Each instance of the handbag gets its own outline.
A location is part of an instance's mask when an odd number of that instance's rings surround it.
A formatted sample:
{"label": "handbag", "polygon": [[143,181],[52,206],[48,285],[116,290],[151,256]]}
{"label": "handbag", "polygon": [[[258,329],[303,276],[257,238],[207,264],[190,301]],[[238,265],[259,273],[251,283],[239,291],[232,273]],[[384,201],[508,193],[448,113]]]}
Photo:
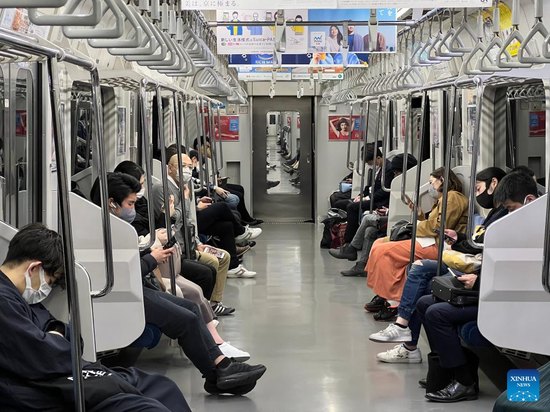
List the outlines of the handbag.
{"label": "handbag", "polygon": [[447,302],[455,306],[460,306],[477,305],[479,301],[479,291],[471,290],[466,289],[462,283],[453,276],[438,276],[433,279],[432,288],[432,293],[435,298],[440,301]]}
{"label": "handbag", "polygon": [[476,255],[468,254],[453,250],[445,250],[443,253],[442,260],[444,264],[450,268],[455,269],[463,273],[474,273],[478,272],[481,268],[482,260],[482,253]]}
{"label": "handbag", "polygon": [[408,240],[412,239],[412,234],[413,224],[405,220],[401,220],[396,223],[392,228],[390,234],[390,241],[399,241]]}

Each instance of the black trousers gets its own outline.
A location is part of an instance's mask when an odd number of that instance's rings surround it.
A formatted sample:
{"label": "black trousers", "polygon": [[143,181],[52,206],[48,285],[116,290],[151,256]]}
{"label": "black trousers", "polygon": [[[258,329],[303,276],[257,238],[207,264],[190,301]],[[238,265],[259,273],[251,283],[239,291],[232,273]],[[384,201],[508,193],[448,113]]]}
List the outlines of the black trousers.
{"label": "black trousers", "polygon": [[197,222],[199,233],[216,236],[220,239],[219,247],[227,251],[231,255],[230,269],[237,267],[239,263],[236,253],[235,237],[245,233],[245,227],[238,223],[234,215],[225,203],[215,203],[201,211],[197,211]]}
{"label": "black trousers", "polygon": [[365,211],[371,204],[368,202],[359,201],[361,202],[353,202],[348,203],[346,207],[347,215],[347,226],[346,231],[344,236],[344,240],[346,244],[351,243],[360,226],[359,219],[359,209],[360,203],[362,203],[361,211]]}
{"label": "black trousers", "polygon": [[241,217],[244,222],[251,222],[254,220],[249,213],[246,207],[244,195],[245,195],[245,191],[243,187],[239,185],[226,183],[222,188],[239,197],[239,203],[236,210],[240,213]]}
{"label": "black trousers", "polygon": [[463,325],[469,322],[477,319],[478,310],[478,306],[463,306],[465,307],[454,306],[446,302],[434,302],[433,295],[429,294],[419,299],[416,306],[418,314],[427,334],[428,339],[432,352],[438,352],[441,366],[447,369],[457,367],[468,363],[467,355],[460,341],[459,332],[459,328]]}
{"label": "black trousers", "polygon": [[210,299],[215,286],[217,273],[216,269],[204,263],[196,261],[187,260],[182,257],[181,262],[181,275],[185,278],[200,286],[206,299]]}
{"label": "black trousers", "polygon": [[133,368],[126,369],[122,368],[112,368],[116,375],[123,379],[142,393],[142,396],[124,393],[118,394],[105,400],[91,410],[90,412],[178,412],[192,412],[184,397],[176,384],[168,378],[159,374],[146,372]]}
{"label": "black trousers", "polygon": [[[347,204],[351,198],[351,190],[349,191],[344,193],[340,191],[334,192],[334,193],[330,195],[330,203],[332,208],[341,208],[342,210],[346,210],[346,207],[342,208],[337,205],[343,206],[341,205],[347,206]],[[344,202],[339,202],[341,201],[346,201]]]}
{"label": "black trousers", "polygon": [[200,372],[208,379],[212,381],[216,380],[216,370],[214,362],[222,353],[213,339],[204,322],[199,308],[194,302],[163,292],[148,288],[144,288],[144,305],[146,322],[158,327],[163,333],[172,339],[176,339],[186,355]]}

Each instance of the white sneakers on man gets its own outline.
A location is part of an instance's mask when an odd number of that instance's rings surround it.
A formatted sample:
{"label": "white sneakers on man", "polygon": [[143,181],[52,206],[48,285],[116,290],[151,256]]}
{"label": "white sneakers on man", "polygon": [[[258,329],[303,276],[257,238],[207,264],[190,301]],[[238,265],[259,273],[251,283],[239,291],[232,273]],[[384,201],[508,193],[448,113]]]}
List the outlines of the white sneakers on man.
{"label": "white sneakers on man", "polygon": [[249,226],[245,226],[245,230],[243,234],[240,235],[235,237],[236,244],[240,244],[245,242],[246,241],[255,239],[260,236],[262,232],[262,228],[250,228]]}
{"label": "white sneakers on man", "polygon": [[243,265],[240,265],[235,268],[228,271],[227,276],[227,278],[252,278],[256,277],[257,273],[256,272],[247,270]]}
{"label": "white sneakers on man", "polygon": [[377,354],[377,360],[382,362],[389,363],[422,363],[422,355],[420,349],[418,348],[412,351],[405,348],[403,344],[398,344],[394,348],[382,353]]}
{"label": "white sneakers on man", "polygon": [[411,331],[408,327],[404,328],[397,326],[395,323],[391,323],[387,328],[377,333],[372,334],[368,337],[371,341],[380,342],[409,342],[412,340],[412,336]]}
{"label": "white sneakers on man", "polygon": [[232,358],[236,361],[240,362],[244,362],[250,359],[250,354],[232,346],[229,342],[225,342],[218,346],[223,355],[228,358]]}

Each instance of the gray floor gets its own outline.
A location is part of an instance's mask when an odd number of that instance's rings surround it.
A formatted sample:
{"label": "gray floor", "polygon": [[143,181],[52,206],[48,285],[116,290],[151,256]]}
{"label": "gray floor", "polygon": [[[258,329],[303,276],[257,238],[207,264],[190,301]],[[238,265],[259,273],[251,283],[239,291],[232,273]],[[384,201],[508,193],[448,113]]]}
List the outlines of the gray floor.
{"label": "gray floor", "polygon": [[290,179],[297,177],[295,172],[292,176],[283,169],[282,163],[286,161],[281,155],[276,152],[281,148],[276,144],[278,137],[276,136],[268,136],[267,139],[268,161],[271,165],[276,165],[276,169],[270,169],[267,175],[267,180],[272,181],[280,181],[279,185],[273,188],[267,190],[268,194],[300,194],[300,187],[296,187],[291,184]]}
{"label": "gray floor", "polygon": [[[246,255],[245,266],[258,272],[256,280],[229,280],[223,302],[238,308],[235,316],[223,318],[218,329],[223,338],[252,354],[251,362],[263,363],[269,369],[252,393],[245,397],[211,397],[202,390],[203,381],[199,373],[188,361],[181,358],[178,349],[169,347],[166,339],[157,348],[142,354],[137,366],[147,370],[160,372],[177,382],[193,410],[197,412],[245,412],[342,412],[491,411],[494,402],[499,393],[485,376],[481,377],[481,395],[478,401],[453,404],[433,404],[424,400],[424,392],[416,382],[426,374],[427,365],[395,365],[378,363],[375,358],[376,353],[389,349],[392,345],[369,342],[368,336],[387,325],[375,321],[361,306],[373,296],[366,286],[364,278],[342,278],[339,271],[352,265],[348,262],[332,259],[326,250],[319,249],[320,229],[312,224],[296,225],[263,225],[264,233],[258,240],[258,245]],[[427,354],[426,342],[422,342],[421,349]]]}

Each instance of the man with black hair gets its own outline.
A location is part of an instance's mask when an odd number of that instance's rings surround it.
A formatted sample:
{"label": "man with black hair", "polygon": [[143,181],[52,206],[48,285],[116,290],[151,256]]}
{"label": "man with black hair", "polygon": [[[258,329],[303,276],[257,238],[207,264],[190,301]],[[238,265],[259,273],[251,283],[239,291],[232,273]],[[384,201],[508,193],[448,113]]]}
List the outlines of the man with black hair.
{"label": "man with black hair", "polygon": [[532,169],[527,166],[523,165],[520,165],[512,169],[511,173],[516,172],[518,172],[526,174],[530,177],[536,182],[537,182],[537,177],[535,173]]}
{"label": "man with black hair", "polygon": [[[31,224],[22,228],[11,240],[6,258],[0,269],[0,345],[2,351],[0,365],[0,410],[5,411],[23,410],[28,411],[65,411],[74,408],[70,336],[67,325],[57,320],[40,304],[56,285],[62,285],[64,280],[62,239],[60,235],[41,224]],[[173,411],[186,412],[191,411],[178,387],[169,379],[161,375],[146,372],[133,368],[126,369],[120,368],[109,369],[98,363],[83,362],[85,405],[86,411],[94,412],[98,411],[127,412],[140,410],[155,411]]]}

